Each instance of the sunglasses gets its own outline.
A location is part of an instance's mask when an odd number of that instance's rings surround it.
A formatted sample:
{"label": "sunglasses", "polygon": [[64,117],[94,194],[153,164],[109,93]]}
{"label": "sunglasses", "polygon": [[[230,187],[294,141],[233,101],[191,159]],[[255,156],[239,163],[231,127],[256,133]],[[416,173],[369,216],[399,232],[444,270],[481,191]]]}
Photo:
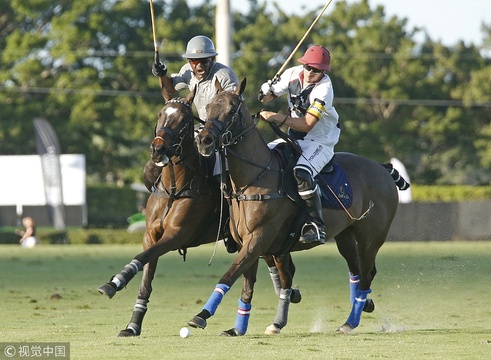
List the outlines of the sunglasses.
{"label": "sunglasses", "polygon": [[316,74],[323,72],[324,71],[316,68],[314,68],[308,65],[304,65],[303,68],[308,71],[311,72],[315,73]]}
{"label": "sunglasses", "polygon": [[192,58],[188,59],[189,63],[190,63],[194,65],[200,64],[198,63],[204,64],[208,63],[210,60],[210,58],[205,58],[191,59]]}

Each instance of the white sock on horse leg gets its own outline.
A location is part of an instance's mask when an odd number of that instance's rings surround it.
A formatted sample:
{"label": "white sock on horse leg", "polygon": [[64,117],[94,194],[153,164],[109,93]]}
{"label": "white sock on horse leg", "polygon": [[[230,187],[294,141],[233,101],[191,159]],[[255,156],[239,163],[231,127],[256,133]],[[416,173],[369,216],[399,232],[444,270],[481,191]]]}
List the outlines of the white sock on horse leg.
{"label": "white sock on horse leg", "polygon": [[275,292],[277,296],[280,296],[281,285],[279,276],[278,269],[275,267],[269,267],[269,271],[271,279],[273,283]]}

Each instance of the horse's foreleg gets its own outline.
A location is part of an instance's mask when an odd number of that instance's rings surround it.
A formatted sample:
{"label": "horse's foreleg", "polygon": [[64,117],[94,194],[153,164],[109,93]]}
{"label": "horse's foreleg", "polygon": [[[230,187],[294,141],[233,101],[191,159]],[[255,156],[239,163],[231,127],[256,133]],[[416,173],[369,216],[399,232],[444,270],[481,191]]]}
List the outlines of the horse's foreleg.
{"label": "horse's foreleg", "polygon": [[192,320],[188,321],[188,325],[192,327],[197,328],[204,329],[207,325],[206,320],[212,316],[213,316],[226,293],[230,288],[230,286],[219,282],[216,286],[212,294],[208,300],[203,307],[201,312],[192,318]]}
{"label": "horse's foreleg", "polygon": [[[292,291],[292,281],[294,270],[295,270],[293,264],[290,253],[280,256],[275,256],[274,258],[276,266],[277,267],[281,284],[281,288],[279,296],[279,300],[277,309],[277,313],[272,324],[267,327],[264,334],[279,334],[288,321],[288,316],[289,306],[291,302],[293,292]],[[297,289],[299,297],[302,297]]]}
{"label": "horse's foreleg", "polygon": [[143,265],[138,259],[133,259],[130,263],[126,265],[122,271],[117,274],[113,276],[109,282],[103,285],[98,288],[99,293],[106,295],[111,299],[116,293],[118,291],[125,287],[128,282],[141,270],[143,269]]}
{"label": "horse's foreleg", "polygon": [[125,330],[121,330],[118,336],[120,337],[137,336],[141,335],[141,329],[143,320],[147,310],[147,306],[152,290],[151,284],[154,278],[158,260],[155,260],[150,262],[144,266],[142,280],[138,295],[138,297],[133,309],[133,313],[131,319]]}
{"label": "horse's foreleg", "polygon": [[[144,251],[134,257],[134,258],[130,263],[126,265],[122,271],[112,277],[110,281],[98,288],[99,292],[111,298],[120,290],[126,286],[129,282],[138,272],[142,270],[144,265],[159,258],[159,257],[172,250],[177,248],[177,244],[179,244],[182,239],[182,237],[177,236],[177,230],[169,228],[164,234],[160,234],[147,231],[144,236],[144,240],[143,241],[145,249]],[[158,241],[154,242],[153,239],[159,238],[157,237],[161,235],[162,236]]]}
{"label": "horse's foreleg", "polygon": [[252,300],[255,281],[256,283],[257,277],[258,261],[256,261],[248,270],[244,272],[243,277],[243,282],[241,298],[239,298],[238,303],[238,307],[235,325],[232,329],[222,332],[222,335],[227,336],[240,336],[244,335],[247,331],[250,315],[252,304]]}
{"label": "horse's foreleg", "polygon": [[257,241],[261,239],[261,237],[256,237],[254,233],[249,233],[250,237],[255,240],[253,243],[244,239],[244,243],[248,243],[247,247],[242,247],[233,263],[225,274],[221,278],[216,286],[214,291],[206,303],[203,307],[201,312],[192,318],[188,323],[192,327],[204,329],[207,325],[206,320],[214,314],[223,297],[226,293],[239,277],[245,273],[252,266],[257,266],[257,265],[261,250],[259,246],[255,246]]}

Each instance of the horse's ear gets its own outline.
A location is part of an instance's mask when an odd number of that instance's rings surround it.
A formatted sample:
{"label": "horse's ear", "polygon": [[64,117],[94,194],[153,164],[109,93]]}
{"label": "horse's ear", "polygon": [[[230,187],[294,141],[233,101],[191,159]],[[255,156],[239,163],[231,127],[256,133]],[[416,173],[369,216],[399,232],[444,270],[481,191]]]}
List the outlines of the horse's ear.
{"label": "horse's ear", "polygon": [[239,88],[235,90],[236,95],[237,95],[241,96],[244,91],[245,90],[247,81],[246,78],[244,78],[241,83]]}
{"label": "horse's ear", "polygon": [[218,79],[215,79],[215,88],[217,89],[217,93],[219,93],[223,91],[223,88],[219,82]]}
{"label": "horse's ear", "polygon": [[197,85],[195,85],[195,86],[191,92],[186,96],[185,101],[189,104],[191,104],[193,101],[196,93]]}

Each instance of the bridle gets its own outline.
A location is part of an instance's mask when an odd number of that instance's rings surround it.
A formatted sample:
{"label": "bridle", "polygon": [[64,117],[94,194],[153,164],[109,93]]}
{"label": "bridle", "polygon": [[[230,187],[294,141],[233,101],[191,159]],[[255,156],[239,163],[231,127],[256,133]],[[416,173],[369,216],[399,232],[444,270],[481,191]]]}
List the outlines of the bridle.
{"label": "bridle", "polygon": [[[232,94],[239,102],[235,110],[231,111],[232,115],[229,121],[221,121],[216,118],[210,118],[205,121],[205,125],[210,122],[211,126],[207,128],[212,137],[215,149],[224,149],[241,141],[255,129],[257,125],[258,119],[255,119],[251,125],[243,129],[245,120],[244,116],[241,111],[244,103],[243,96]],[[234,134],[232,129],[236,123],[241,130],[238,134]]]}
{"label": "bridle", "polygon": [[[194,118],[191,112],[191,105],[181,99],[171,99],[165,103],[165,105],[175,103],[185,105],[185,107],[188,111],[190,116],[184,116],[184,125],[177,132],[175,129],[169,128],[166,124],[167,122],[162,125],[157,132],[152,143],[152,147],[155,149],[154,143],[156,140],[160,140],[166,148],[165,154],[169,159],[174,156],[179,157],[182,155],[182,151],[183,147],[182,144],[185,138],[190,134],[192,134],[193,123],[192,122]],[[170,139],[169,145],[164,138],[166,133]]]}
{"label": "bridle", "polygon": [[[163,233],[163,221],[174,201],[180,198],[199,196],[212,196],[211,190],[205,191],[199,188],[193,189],[194,176],[178,189],[177,187],[176,174],[174,170],[174,165],[180,165],[184,166],[192,171],[196,174],[200,172],[200,169],[193,165],[188,160],[186,163],[186,157],[183,153],[183,141],[189,136],[191,141],[193,141],[194,118],[191,108],[191,104],[178,98],[168,100],[165,104],[164,109],[169,104],[179,104],[184,105],[183,110],[187,112],[183,114],[182,124],[184,123],[180,129],[169,128],[167,119],[157,132],[151,146],[154,151],[158,151],[155,142],[162,142],[166,149],[165,154],[169,161],[164,166],[168,165],[170,181],[170,187],[166,188],[162,181],[162,174],[158,177],[153,188],[153,193],[163,197],[168,198],[167,204],[162,212],[160,222],[160,228]],[[181,254],[185,259],[186,249],[179,249]],[[170,139],[168,144],[164,137],[167,135]],[[156,184],[161,183],[161,188]],[[174,161],[171,159],[175,157]]]}
{"label": "bridle", "polygon": [[[236,200],[239,205],[243,201],[258,201],[278,199],[282,199],[287,196],[280,189],[276,192],[265,194],[252,194],[248,195],[244,193],[260,181],[269,171],[282,171],[279,169],[272,169],[272,166],[274,157],[272,153],[266,166],[243,156],[232,149],[231,146],[236,144],[243,140],[250,134],[257,129],[257,124],[259,120],[259,116],[255,115],[251,124],[246,126],[246,119],[243,113],[244,100],[242,96],[232,93],[228,93],[232,96],[239,102],[228,114],[222,115],[221,121],[217,118],[208,118],[204,124],[212,141],[214,149],[220,153],[220,158],[222,162],[221,168],[226,169],[226,160],[230,155],[233,156],[241,161],[260,169],[260,171],[247,185],[234,189],[235,185],[232,185],[230,177],[222,170],[220,182],[221,182],[221,190],[230,208],[232,205],[232,200]],[[242,244],[242,239],[239,234],[232,208],[230,211],[230,221],[235,239]]]}
{"label": "bridle", "polygon": [[[256,113],[251,124],[245,127],[245,118],[242,109],[244,101],[241,95],[232,94],[239,102],[234,110],[230,111],[232,115],[228,121],[221,121],[216,118],[210,118],[204,123],[211,123],[211,127],[206,127],[212,138],[215,149],[221,153],[222,169],[226,168],[224,162],[227,157],[231,155],[240,160],[248,164],[261,169],[260,173],[248,184],[234,192],[229,183],[225,183],[222,176],[222,190],[226,198],[231,199],[236,199],[240,201],[252,201],[276,199],[286,197],[282,192],[263,195],[259,194],[249,195],[244,195],[245,191],[256,184],[264,175],[270,171],[282,171],[279,169],[273,169],[272,166],[274,155],[270,153],[270,158],[267,165],[260,164],[255,161],[249,159],[232,150],[230,146],[238,143],[243,140],[256,129],[259,117]],[[238,124],[238,134],[233,134],[233,126]],[[226,193],[226,188],[230,188],[230,192]]]}

